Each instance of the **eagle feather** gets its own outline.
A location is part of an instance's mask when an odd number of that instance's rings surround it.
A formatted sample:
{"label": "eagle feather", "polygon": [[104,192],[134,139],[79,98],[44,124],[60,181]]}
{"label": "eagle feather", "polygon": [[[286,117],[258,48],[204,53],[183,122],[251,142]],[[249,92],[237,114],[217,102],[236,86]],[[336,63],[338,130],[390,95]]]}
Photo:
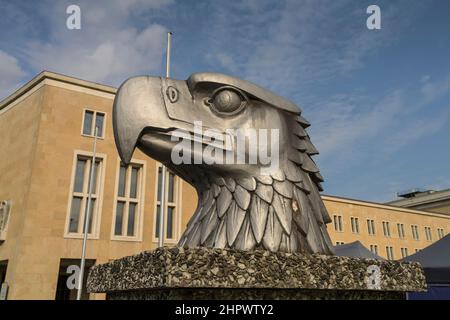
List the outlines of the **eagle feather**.
{"label": "eagle feather", "polygon": [[208,191],[201,195],[198,207],[179,243],[180,246],[189,247],[205,246],[222,248],[231,247],[241,250],[253,250],[259,248],[272,251],[321,253],[333,254],[333,247],[325,225],[331,220],[320,196],[322,177],[317,166],[311,157],[318,153],[305,129],[311,125],[300,114],[296,117],[288,119],[291,133],[291,149],[279,169],[270,175],[260,175],[241,178],[221,177],[215,173],[207,174],[202,186],[209,185]]}

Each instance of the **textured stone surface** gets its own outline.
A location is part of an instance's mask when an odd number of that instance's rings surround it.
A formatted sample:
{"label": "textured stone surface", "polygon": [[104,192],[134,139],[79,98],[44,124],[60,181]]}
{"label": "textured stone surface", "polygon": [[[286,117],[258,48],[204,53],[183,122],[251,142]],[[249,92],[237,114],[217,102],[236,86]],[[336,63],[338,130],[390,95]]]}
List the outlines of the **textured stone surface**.
{"label": "textured stone surface", "polygon": [[[368,289],[368,275],[367,268],[372,265],[379,266],[381,273],[381,278],[379,292],[393,292],[426,291],[425,277],[419,264],[332,256],[296,254],[264,251],[238,251],[226,249],[211,249],[207,248],[185,249],[175,247],[173,248],[163,248],[116,260],[106,264],[95,266],[91,269],[87,283],[89,292],[108,292],[110,297],[123,298],[127,295],[144,298],[183,298],[201,296],[203,290],[203,294],[221,297],[225,294],[223,290],[231,293],[227,296],[238,298],[246,293],[246,297],[264,297],[266,293],[262,289],[301,289],[304,293],[287,290],[276,290],[278,297],[307,295],[325,289],[332,295],[335,290],[356,291],[346,296],[358,295],[357,291],[376,291]],[[244,288],[257,289],[258,293],[247,290],[235,291]],[[269,291],[268,296],[273,297],[274,293]],[[196,293],[192,293],[194,288]]]}
{"label": "textured stone surface", "polygon": [[121,291],[108,293],[107,299],[112,300],[204,300],[338,300],[401,300],[405,299],[405,293],[396,291],[342,290],[326,290],[304,289],[220,289],[195,288],[180,288],[176,289],[157,289],[143,290]]}

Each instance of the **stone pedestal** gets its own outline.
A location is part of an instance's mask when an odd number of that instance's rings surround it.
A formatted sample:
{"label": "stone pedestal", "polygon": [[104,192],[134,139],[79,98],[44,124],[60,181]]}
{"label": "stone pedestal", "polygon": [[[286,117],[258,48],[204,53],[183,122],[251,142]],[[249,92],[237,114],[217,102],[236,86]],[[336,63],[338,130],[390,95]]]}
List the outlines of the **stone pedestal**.
{"label": "stone pedestal", "polygon": [[117,260],[93,267],[90,272],[87,285],[89,293],[107,293],[107,299],[328,299],[403,299],[406,293],[426,291],[425,276],[419,264],[332,256],[282,253],[273,253],[266,251],[243,252],[234,250],[202,248],[194,249],[162,248]]}

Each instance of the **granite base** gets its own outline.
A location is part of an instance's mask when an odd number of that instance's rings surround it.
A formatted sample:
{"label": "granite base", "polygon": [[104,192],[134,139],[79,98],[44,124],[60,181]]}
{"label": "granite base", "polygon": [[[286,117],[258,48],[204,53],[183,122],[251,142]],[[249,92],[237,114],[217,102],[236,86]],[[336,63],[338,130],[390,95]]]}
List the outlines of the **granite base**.
{"label": "granite base", "polygon": [[361,259],[313,254],[288,253],[263,251],[241,251],[225,249],[199,248],[195,249],[171,248],[166,247],[124,258],[91,268],[87,283],[88,291],[92,293],[107,293],[107,299],[228,299],[232,300],[247,299],[404,299],[407,292],[419,292],[426,291],[425,277],[421,266],[417,263]]}

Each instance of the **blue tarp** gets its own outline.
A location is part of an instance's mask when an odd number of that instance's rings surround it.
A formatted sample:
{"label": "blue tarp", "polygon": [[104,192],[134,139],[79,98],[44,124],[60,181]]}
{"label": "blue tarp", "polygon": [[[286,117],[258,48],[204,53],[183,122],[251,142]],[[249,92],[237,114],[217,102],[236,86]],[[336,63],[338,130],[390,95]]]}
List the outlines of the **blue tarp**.
{"label": "blue tarp", "polygon": [[408,294],[408,300],[450,300],[450,234],[413,255],[407,257],[402,261],[415,261],[421,264],[425,273],[428,291],[423,293],[412,293]]}
{"label": "blue tarp", "polygon": [[435,285],[428,285],[428,287],[427,292],[415,293],[408,293],[408,300],[450,300],[450,286],[446,285],[441,286]]}
{"label": "blue tarp", "polygon": [[407,257],[402,261],[412,261],[419,262],[424,269],[426,278],[428,284],[438,285],[440,286],[445,285],[450,287],[450,234],[427,247],[417,253]]}

